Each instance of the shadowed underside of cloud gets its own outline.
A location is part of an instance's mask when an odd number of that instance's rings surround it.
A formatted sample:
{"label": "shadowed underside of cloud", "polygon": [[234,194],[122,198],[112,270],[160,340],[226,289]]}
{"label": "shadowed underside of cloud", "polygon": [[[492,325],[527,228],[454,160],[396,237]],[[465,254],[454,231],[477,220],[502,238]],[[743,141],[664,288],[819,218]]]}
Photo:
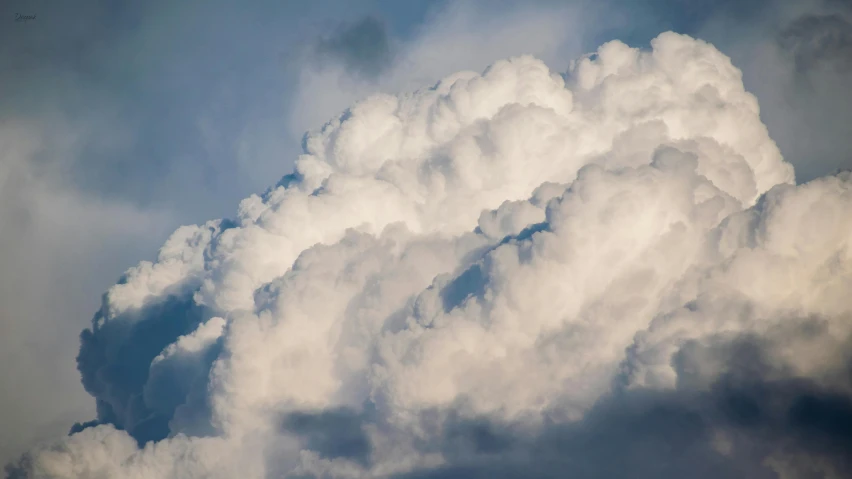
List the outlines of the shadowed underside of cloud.
{"label": "shadowed underside of cloud", "polygon": [[[752,338],[745,337],[732,340],[716,340],[712,347],[724,351],[717,358],[727,363],[725,372],[707,388],[695,389],[682,385],[673,391],[620,390],[599,400],[581,421],[567,424],[547,423],[532,434],[525,434],[522,427],[493,422],[489,419],[450,419],[442,426],[445,433],[439,444],[450,463],[428,471],[420,471],[404,476],[426,478],[483,477],[621,477],[644,478],[717,477],[735,478],[816,477],[847,477],[852,471],[848,451],[852,444],[852,401],[848,381],[839,389],[827,389],[806,379],[778,376],[772,365],[761,363],[761,346]],[[692,350],[709,347],[695,343],[688,345],[677,354],[676,361],[689,363]]]}
{"label": "shadowed underside of cloud", "polygon": [[852,471],[844,453],[850,444],[849,354],[852,274],[852,177],[845,172],[799,185],[761,121],[757,100],[743,88],[741,71],[709,43],[665,32],[644,51],[613,41],[577,61],[562,75],[529,55],[497,62],[480,74],[459,71],[428,88],[401,95],[377,94],[361,101],[307,136],[293,173],[268,191],[242,200],[235,218],[178,229],[161,249],[156,262],[141,262],[105,294],[102,307],[83,337],[78,362],[86,389],[98,402],[97,421],[76,426],[70,436],[29,452],[9,472],[11,477],[54,478],[91,477],[564,477],[842,477]]}

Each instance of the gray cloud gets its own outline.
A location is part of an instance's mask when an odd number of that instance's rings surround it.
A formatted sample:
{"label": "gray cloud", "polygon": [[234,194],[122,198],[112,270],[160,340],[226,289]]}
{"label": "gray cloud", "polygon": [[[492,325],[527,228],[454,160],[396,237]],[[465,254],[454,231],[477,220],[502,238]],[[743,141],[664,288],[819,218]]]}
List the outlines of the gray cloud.
{"label": "gray cloud", "polygon": [[356,22],[340,26],[333,34],[325,38],[320,39],[317,45],[318,53],[322,56],[329,56],[340,62],[353,74],[362,76],[368,79],[372,79],[379,75],[391,65],[393,59],[392,48],[385,23],[373,16],[368,16]]}
{"label": "gray cloud", "polygon": [[295,412],[287,414],[283,422],[284,430],[299,437],[309,449],[316,451],[324,458],[339,458],[352,459],[368,466],[371,449],[369,438],[364,431],[363,426],[365,422],[364,415],[347,408],[340,408],[315,412]]}
{"label": "gray cloud", "polygon": [[828,15],[804,15],[790,22],[779,34],[779,43],[782,48],[793,56],[797,70],[801,73],[805,73],[822,64],[828,63],[834,65],[843,70],[848,70],[852,64],[852,24],[843,16],[837,13]]}

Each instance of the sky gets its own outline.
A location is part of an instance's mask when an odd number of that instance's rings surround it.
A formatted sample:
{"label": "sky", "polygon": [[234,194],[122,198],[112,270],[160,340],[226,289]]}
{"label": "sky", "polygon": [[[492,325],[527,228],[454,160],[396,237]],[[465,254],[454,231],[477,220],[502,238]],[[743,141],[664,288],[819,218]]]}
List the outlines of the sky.
{"label": "sky", "polygon": [[[625,173],[621,177],[610,171],[625,156],[644,154],[640,136],[656,141],[656,130],[636,130],[623,144],[605,139],[622,121],[613,111],[635,113],[632,100],[605,89],[583,96],[583,82],[605,82],[581,66],[585,55],[603,44],[618,39],[631,47],[657,49],[653,42],[662,32],[672,30],[710,43],[743,73],[741,78],[718,80],[718,101],[743,123],[729,132],[718,124],[735,121],[719,112],[700,127],[724,147],[712,152],[692,132],[681,136],[700,146],[675,145],[698,158],[699,171],[723,191],[716,196],[725,215],[706,224],[691,216],[683,241],[700,242],[704,235],[725,235],[749,215],[760,218],[786,206],[795,215],[797,199],[840,188],[824,178],[852,167],[852,97],[846,91],[852,79],[852,4],[845,0],[143,2],[127,6],[108,1],[84,1],[73,5],[47,1],[6,1],[0,9],[0,463],[14,462],[47,439],[62,438],[75,424],[97,419],[99,427],[85,428],[68,448],[111,443],[103,438],[124,432],[108,431],[107,424],[132,431],[130,438],[162,440],[162,431],[216,438],[222,432],[250,428],[257,398],[185,391],[172,399],[168,387],[146,382],[163,374],[164,385],[172,375],[204,375],[216,370],[197,358],[169,366],[167,353],[161,361],[154,360],[168,346],[174,356],[225,347],[227,357],[238,358],[252,331],[240,332],[240,315],[249,311],[259,319],[265,300],[273,318],[287,307],[274,301],[299,303],[291,288],[323,296],[298,282],[329,284],[321,268],[310,265],[330,257],[331,269],[382,247],[369,241],[385,241],[432,260],[409,264],[400,258],[375,259],[380,276],[421,278],[397,290],[377,279],[376,304],[358,307],[390,316],[383,301],[400,307],[404,296],[430,307],[429,290],[444,294],[444,316],[475,314],[454,297],[453,277],[486,284],[479,297],[502,284],[512,294],[512,275],[490,265],[486,244],[505,236],[532,242],[535,224],[583,229],[570,200],[562,198],[563,211],[543,205],[565,191],[535,190],[548,181],[588,188],[587,207],[593,211],[605,182],[614,190],[632,185],[641,192],[643,181]],[[311,414],[295,406],[285,410],[287,435],[267,444],[289,451],[288,441],[300,441],[305,452],[297,468],[291,456],[277,464],[266,463],[259,477],[300,469],[304,474],[377,474],[378,469],[415,477],[460,477],[493,474],[498,469],[509,477],[528,470],[529,462],[559,463],[559,446],[587,443],[589,457],[603,457],[607,432],[583,436],[598,426],[609,432],[604,416],[617,409],[626,421],[638,421],[640,432],[648,415],[629,417],[642,409],[634,404],[664,404],[677,410],[687,399],[669,390],[651,388],[652,398],[631,390],[620,396],[601,396],[598,383],[613,379],[605,373],[560,373],[568,385],[588,392],[571,394],[542,387],[537,398],[509,395],[506,403],[491,407],[486,399],[489,394],[505,394],[498,379],[462,393],[472,404],[449,407],[450,387],[433,377],[445,366],[410,359],[388,359],[394,350],[415,339],[369,340],[386,371],[365,382],[356,374],[338,374],[343,392],[331,393],[323,384],[275,402],[312,405]],[[614,160],[578,159],[563,170],[547,170],[554,159],[574,157],[567,150],[551,150],[551,141],[532,128],[526,141],[520,132],[515,143],[492,137],[501,132],[497,112],[482,113],[473,101],[465,103],[466,93],[475,98],[478,83],[445,101],[470,131],[486,128],[482,135],[496,143],[494,155],[513,159],[502,167],[527,161],[534,166],[536,155],[546,155],[539,167],[542,178],[514,169],[516,178],[499,178],[494,165],[460,166],[450,160],[474,147],[456,138],[467,134],[450,120],[429,117],[435,128],[422,138],[415,134],[422,125],[415,112],[408,116],[362,100],[378,93],[389,105],[432,101],[425,92],[442,79],[482,73],[498,60],[532,54],[574,90],[573,102],[594,128],[576,130],[587,136],[591,150],[597,141],[615,145],[604,149]],[[843,387],[809,370],[807,359],[786,363],[773,356],[789,336],[779,329],[743,329],[743,336],[726,343],[714,337],[676,351],[683,362],[754,355],[767,364],[760,371],[738,371],[730,388],[762,388],[795,402],[800,389],[831,390],[834,396],[808,396],[842,410],[848,400],[834,390]],[[128,323],[151,321],[162,340],[138,338],[139,350],[121,349],[146,360],[140,384],[132,383],[125,392],[108,374],[133,374],[135,363],[111,357],[110,341],[128,341],[115,330],[81,336],[95,318],[139,316]],[[852,437],[846,429],[826,439],[810,429],[808,433],[775,436],[774,410],[760,416],[768,423],[759,427],[763,440],[752,455],[772,462],[776,456],[763,450],[791,448],[804,455],[815,452],[798,444],[825,440],[823,460],[834,465],[831,451]],[[345,181],[311,183],[323,171],[335,171],[342,179],[374,176],[424,196],[412,203],[436,210],[392,211],[390,192],[375,192],[376,202],[346,188],[370,188]],[[443,440],[423,439],[431,448],[396,454],[378,444],[397,436],[409,438],[415,427],[405,422],[401,411],[435,411]],[[820,316],[836,338],[842,328],[833,325],[850,312],[842,306],[806,307],[818,296],[831,305],[836,299],[830,282],[779,314]],[[560,95],[549,90],[549,82],[537,79],[527,90],[496,89],[484,101],[540,104],[559,112]],[[298,188],[328,191],[352,220],[330,206],[302,203],[271,188],[296,169]],[[689,389],[697,409],[682,413],[707,420],[739,411],[716,410],[725,385]],[[220,384],[211,380],[210,386],[250,390],[252,376],[271,381],[243,364],[221,364]],[[522,417],[528,403],[559,396],[553,401],[553,417],[568,417],[574,422],[552,419],[552,425],[532,431]],[[415,150],[432,159],[409,178],[404,167],[383,169],[373,163],[391,153],[401,157]],[[486,85],[526,81],[525,71],[538,71],[538,64],[515,63],[501,70]],[[843,213],[839,203],[826,200],[823,223],[813,224],[816,238],[833,238],[829,220]],[[130,397],[141,397],[146,412],[164,410],[172,423],[145,425],[146,418],[136,418]],[[701,442],[685,456],[735,477]],[[752,173],[731,170],[726,177],[706,158],[740,158]],[[651,89],[642,94],[659,101],[648,110],[679,111],[688,107]],[[390,136],[368,137],[398,117],[408,140],[393,143]],[[199,331],[161,332],[157,318],[181,317]],[[687,310],[693,315],[723,316],[730,313],[697,299]],[[660,167],[660,189],[667,192],[682,174],[662,167],[666,159],[653,160]],[[369,386],[377,413],[359,410],[353,399]],[[323,458],[324,450],[350,447],[355,450],[342,464]],[[646,317],[678,317],[688,313],[663,306],[650,306]],[[476,363],[462,382],[488,377],[493,365]],[[612,446],[626,461],[639,461],[627,438]],[[793,218],[789,224],[756,228],[797,239]],[[415,239],[398,239],[384,229],[395,222],[404,223]],[[450,170],[459,182],[436,185],[427,172]],[[443,357],[439,339],[417,339],[417,347]],[[165,273],[165,265],[182,261],[210,274],[198,280],[190,267]],[[249,222],[288,238],[284,244],[252,232]],[[739,88],[755,95],[759,111],[745,106],[750,100],[725,96]],[[748,270],[748,261],[722,248],[715,254]],[[847,284],[849,263],[834,259],[840,265],[831,277]],[[532,126],[568,128],[557,120],[530,117]],[[582,164],[602,164],[606,175],[580,174]],[[489,456],[488,447],[512,451],[505,464]],[[303,262],[303,280],[285,275],[296,259]],[[230,219],[171,236],[179,226]],[[434,393],[422,391],[406,377],[438,384]],[[739,456],[737,474],[761,473],[747,468],[758,467]],[[662,297],[661,304],[677,297],[662,286],[647,294]],[[345,337],[358,338],[356,322],[341,322]],[[819,256],[805,256],[805,247],[791,239],[803,265]],[[642,223],[621,231],[641,242]],[[715,278],[733,272],[698,262]],[[594,57],[607,65],[618,63],[618,52]],[[776,184],[797,183],[801,189],[768,192]],[[794,172],[789,174],[770,152],[775,147]],[[327,437],[353,430],[342,447]],[[688,273],[664,268],[671,277],[689,283]],[[297,374],[275,378],[295,384],[309,381]],[[355,339],[329,356],[360,348]],[[754,303],[779,301],[754,291]],[[371,237],[367,239],[344,234],[345,226]],[[481,211],[491,211],[494,225],[478,218]],[[738,295],[709,287],[708,296]],[[156,265],[124,272],[144,260]],[[215,417],[217,421],[193,416],[194,409]],[[314,243],[327,244],[329,251],[312,252]],[[665,79],[690,72],[667,69]],[[600,308],[629,308],[616,300]],[[644,325],[624,329],[632,339]],[[234,331],[232,343],[213,341]],[[281,211],[281,216],[266,218],[260,211]],[[267,287],[270,298],[249,294]],[[678,131],[663,112],[659,115],[672,131]],[[758,144],[764,163],[752,161]],[[665,473],[677,477],[685,463]],[[386,426],[390,432],[363,435]],[[345,122],[352,116],[363,131]],[[627,88],[632,80],[606,88]],[[123,366],[105,373],[112,361]],[[740,160],[718,161],[730,168]],[[485,262],[473,269],[472,256]],[[446,194],[447,200],[433,200],[431,195]],[[383,451],[380,459],[363,451]],[[288,228],[303,228],[298,238]],[[479,237],[464,236],[477,227]],[[614,337],[611,348],[626,340]],[[85,359],[101,353],[108,359]],[[679,428],[677,434],[699,434]]]}

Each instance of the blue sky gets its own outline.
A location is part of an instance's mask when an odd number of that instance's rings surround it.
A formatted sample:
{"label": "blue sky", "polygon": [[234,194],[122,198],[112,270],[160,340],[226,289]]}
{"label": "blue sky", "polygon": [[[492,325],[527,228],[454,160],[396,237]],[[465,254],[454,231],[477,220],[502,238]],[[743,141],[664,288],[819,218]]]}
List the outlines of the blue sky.
{"label": "blue sky", "polygon": [[[499,58],[531,52],[563,72],[571,59],[614,37],[640,47],[662,31],[672,29],[713,42],[743,70],[746,87],[760,99],[763,119],[787,159],[796,165],[798,180],[807,180],[850,165],[848,152],[852,135],[852,100],[844,90],[852,74],[852,33],[847,2],[760,0],[748,2],[667,0],[590,2],[335,1],[297,2],[154,1],[120,5],[109,1],[59,2],[10,0],[0,10],[0,271],[0,362],[10,365],[0,375],[5,394],[0,403],[0,463],[39,436],[52,435],[91,415],[93,406],[81,388],[74,366],[78,333],[88,322],[102,292],[139,259],[151,259],[166,236],[178,226],[232,215],[240,199],[269,187],[290,170],[301,148],[301,135],[364,96],[378,91],[397,92],[425,86],[458,69],[480,70]],[[15,22],[15,13],[37,15],[33,21]]]}

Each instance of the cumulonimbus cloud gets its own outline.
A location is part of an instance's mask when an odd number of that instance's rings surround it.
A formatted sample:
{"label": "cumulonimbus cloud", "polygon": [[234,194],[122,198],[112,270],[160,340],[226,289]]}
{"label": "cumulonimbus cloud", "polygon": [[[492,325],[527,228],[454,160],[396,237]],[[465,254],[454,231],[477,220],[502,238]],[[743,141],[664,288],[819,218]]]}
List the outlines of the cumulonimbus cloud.
{"label": "cumulonimbus cloud", "polygon": [[512,477],[706,477],[798,477],[849,473],[843,449],[850,444],[849,355],[852,273],[852,179],[846,172],[795,187],[793,173],[760,120],[757,100],[743,88],[740,71],[709,43],[665,32],[644,52],[616,41],[579,60],[562,76],[531,56],[497,62],[481,74],[460,72],[414,94],[370,96],[307,136],[294,172],[265,193],[244,199],[235,218],[178,229],[161,250],[156,263],[140,263],[107,293],[90,329],[83,332],[78,364],[85,387],[98,401],[98,420],[75,427],[73,435],[32,451],[10,470],[11,477]]}

